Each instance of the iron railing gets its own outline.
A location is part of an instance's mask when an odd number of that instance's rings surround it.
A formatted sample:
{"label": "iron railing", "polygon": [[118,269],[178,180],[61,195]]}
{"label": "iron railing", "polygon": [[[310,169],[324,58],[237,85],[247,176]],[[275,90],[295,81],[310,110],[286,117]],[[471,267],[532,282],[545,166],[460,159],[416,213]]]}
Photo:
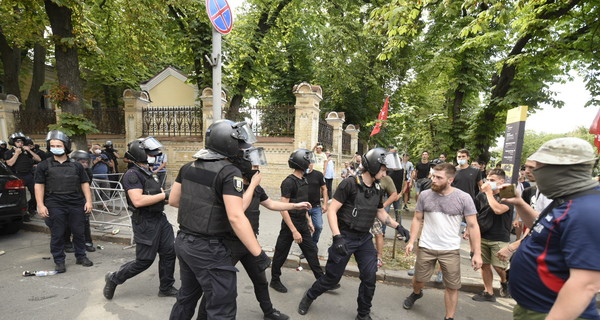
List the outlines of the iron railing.
{"label": "iron railing", "polygon": [[97,109],[88,109],[84,110],[84,116],[95,124],[99,134],[125,134],[124,117],[124,110],[121,108],[101,108]]}
{"label": "iron railing", "polygon": [[164,136],[195,136],[202,135],[202,109],[196,106],[178,106],[176,107],[145,107],[142,109],[143,135]]}
{"label": "iron railing", "polygon": [[333,126],[328,124],[325,120],[321,119],[319,119],[318,136],[318,140],[325,148],[325,150],[332,150],[333,144]]}
{"label": "iron railing", "polygon": [[238,120],[251,119],[252,121],[252,128],[256,136],[273,137],[289,137],[294,136],[295,112],[295,106],[258,106],[248,106],[240,108]]}
{"label": "iron railing", "polygon": [[40,134],[45,135],[48,131],[48,125],[56,123],[56,116],[54,110],[46,109],[36,109],[34,110],[19,110],[13,111],[15,122],[16,131],[20,131],[25,133],[29,135],[34,134]]}
{"label": "iron railing", "polygon": [[342,154],[350,154],[351,152],[351,135],[348,133],[344,131],[342,131]]}

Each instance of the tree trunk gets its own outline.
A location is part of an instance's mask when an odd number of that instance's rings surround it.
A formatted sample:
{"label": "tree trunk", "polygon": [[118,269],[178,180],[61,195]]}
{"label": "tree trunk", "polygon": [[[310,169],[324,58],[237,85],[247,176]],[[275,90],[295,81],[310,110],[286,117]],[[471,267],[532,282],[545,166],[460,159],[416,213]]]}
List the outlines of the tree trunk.
{"label": "tree trunk", "polygon": [[21,49],[16,47],[11,47],[6,38],[0,26],[0,54],[4,70],[4,79],[5,93],[15,95],[21,102],[21,92],[19,82],[19,75],[21,64]]}
{"label": "tree trunk", "polygon": [[[78,49],[75,43],[75,38],[73,34],[72,11],[69,7],[60,6],[49,0],[44,0],[45,6],[52,30],[55,49],[56,68],[59,84],[67,88],[70,93],[76,98],[71,101],[66,100],[61,102],[62,111],[74,114],[83,114],[82,102],[83,98],[83,87],[80,75],[78,56]],[[80,149],[87,146],[85,134],[71,137]]]}
{"label": "tree trunk", "polygon": [[34,49],[33,72],[31,87],[27,98],[26,105],[26,109],[31,110],[38,109],[42,109],[45,107],[41,103],[41,99],[43,98],[43,94],[40,90],[40,87],[44,84],[45,80],[45,68],[46,48],[42,45],[36,42]]}

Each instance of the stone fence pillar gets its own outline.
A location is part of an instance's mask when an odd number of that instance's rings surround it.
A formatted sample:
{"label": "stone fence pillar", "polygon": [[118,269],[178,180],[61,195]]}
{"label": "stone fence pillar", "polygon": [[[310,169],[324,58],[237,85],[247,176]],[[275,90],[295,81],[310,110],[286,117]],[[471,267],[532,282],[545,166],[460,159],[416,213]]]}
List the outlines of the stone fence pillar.
{"label": "stone fence pillar", "polygon": [[[205,134],[208,127],[212,124],[214,120],[213,113],[213,92],[212,88],[208,87],[202,91],[200,98],[202,102],[202,137],[203,137],[202,141],[205,141]],[[221,119],[223,119],[227,109],[226,105],[227,101],[226,95],[222,90],[221,95],[221,100],[222,106],[226,106],[223,108],[221,108]]]}
{"label": "stone fence pillar", "polygon": [[319,118],[320,108],[319,104],[322,99],[322,90],[320,86],[313,86],[306,82],[303,82],[293,87],[293,92],[296,97],[295,110],[294,139],[294,149],[303,148],[311,150],[318,141]]}
{"label": "stone fence pillar", "polygon": [[353,153],[358,151],[358,135],[360,131],[361,130],[356,129],[356,127],[352,124],[350,124],[346,127],[345,132],[351,135],[351,151],[352,155]]}
{"label": "stone fence pillar", "polygon": [[[345,116],[344,112],[331,112],[327,114],[326,119],[327,123],[333,127],[333,137],[332,148],[331,153],[337,157],[341,157],[342,153],[342,134],[343,130],[342,126],[345,121]],[[339,158],[338,161],[339,164]]]}
{"label": "stone fence pillar", "polygon": [[148,106],[150,102],[148,94],[145,92],[138,91],[131,89],[126,89],[123,94],[124,106],[125,130],[125,144],[143,136],[143,122],[142,109]]}
{"label": "stone fence pillar", "polygon": [[0,96],[0,139],[6,141],[8,140],[9,135],[16,131],[16,125],[14,115],[14,111],[18,111],[21,104],[18,98],[11,94]]}

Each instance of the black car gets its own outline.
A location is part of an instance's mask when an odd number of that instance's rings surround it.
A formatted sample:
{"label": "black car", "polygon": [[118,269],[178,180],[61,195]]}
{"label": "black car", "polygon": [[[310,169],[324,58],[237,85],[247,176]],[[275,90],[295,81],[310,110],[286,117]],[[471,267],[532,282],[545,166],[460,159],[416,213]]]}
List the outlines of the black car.
{"label": "black car", "polygon": [[27,211],[26,187],[25,182],[14,175],[12,173],[3,162],[0,162],[0,234],[9,234],[16,233],[21,227],[23,223],[23,218]]}

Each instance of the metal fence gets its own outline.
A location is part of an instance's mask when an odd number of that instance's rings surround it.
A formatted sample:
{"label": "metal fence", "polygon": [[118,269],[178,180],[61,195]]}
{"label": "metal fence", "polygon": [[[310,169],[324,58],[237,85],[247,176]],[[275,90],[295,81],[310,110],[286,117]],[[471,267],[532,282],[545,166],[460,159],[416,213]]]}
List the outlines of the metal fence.
{"label": "metal fence", "polygon": [[121,108],[101,108],[97,109],[84,109],[84,116],[95,124],[100,134],[125,134],[124,117],[124,110]]}
{"label": "metal fence", "polygon": [[179,106],[175,107],[146,107],[142,109],[143,135],[166,136],[189,136],[202,135],[202,111],[200,107],[194,106]]}
{"label": "metal fence", "polygon": [[351,135],[344,131],[342,131],[342,154],[350,154],[351,152]]}
{"label": "metal fence", "polygon": [[333,126],[328,124],[325,120],[321,119],[319,119],[318,137],[318,141],[323,144],[326,150],[332,150],[333,144]]}
{"label": "metal fence", "polygon": [[34,110],[18,110],[13,112],[15,121],[16,131],[20,131],[25,132],[28,134],[40,134],[45,135],[48,131],[48,125],[56,123],[56,116],[54,110],[44,109],[38,109]]}
{"label": "metal fence", "polygon": [[258,105],[239,108],[240,121],[246,118],[252,119],[252,126],[254,133],[258,136],[281,137],[287,137],[294,136],[295,112],[295,106],[262,106]]}

